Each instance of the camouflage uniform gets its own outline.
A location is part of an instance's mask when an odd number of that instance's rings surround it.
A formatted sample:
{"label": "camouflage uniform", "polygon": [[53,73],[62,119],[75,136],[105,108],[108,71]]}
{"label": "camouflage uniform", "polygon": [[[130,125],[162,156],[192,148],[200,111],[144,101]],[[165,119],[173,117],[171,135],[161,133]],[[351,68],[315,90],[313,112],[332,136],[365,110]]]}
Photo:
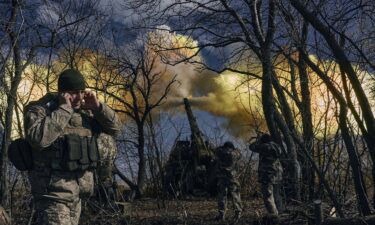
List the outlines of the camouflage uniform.
{"label": "camouflage uniform", "polygon": [[6,225],[11,224],[11,221],[9,217],[4,208],[0,206],[0,224],[2,225]]}
{"label": "camouflage uniform", "polygon": [[[116,135],[120,130],[120,122],[115,112],[103,103],[101,103],[100,111],[94,112],[87,110],[74,110],[66,104],[58,105],[58,100],[56,95],[48,94],[38,101],[30,103],[25,109],[25,113],[24,122],[26,138],[33,149],[33,158],[34,166],[33,170],[29,171],[29,179],[37,213],[38,224],[65,225],[78,225],[81,211],[81,198],[90,196],[93,192],[94,184],[93,166],[72,171],[67,171],[62,168],[60,162],[63,156],[59,155],[67,151],[67,146],[61,147],[59,151],[53,151],[50,147],[57,143],[57,140],[64,137],[69,134],[77,135],[81,138],[94,136],[96,134],[99,136],[97,141],[100,160],[98,164],[103,163],[107,165],[105,161],[112,157],[110,153],[104,153],[100,150],[103,143],[113,143],[113,137],[109,138],[109,135]],[[103,131],[108,135],[104,135]]]}
{"label": "camouflage uniform", "polygon": [[269,214],[278,215],[278,211],[282,206],[281,196],[280,191],[280,184],[282,180],[282,174],[283,170],[279,158],[281,154],[281,150],[276,143],[272,142],[265,143],[254,143],[250,145],[250,150],[259,153],[258,179],[261,184],[261,190],[265,206]]}
{"label": "camouflage uniform", "polygon": [[227,201],[227,197],[228,193],[232,198],[232,200],[235,210],[236,215],[238,219],[242,211],[242,205],[240,195],[240,185],[238,179],[239,159],[241,158],[241,154],[239,150],[234,148],[228,148],[223,146],[218,148],[217,148],[215,153],[217,158],[217,171],[218,193],[218,204],[219,218],[224,219],[225,215]]}

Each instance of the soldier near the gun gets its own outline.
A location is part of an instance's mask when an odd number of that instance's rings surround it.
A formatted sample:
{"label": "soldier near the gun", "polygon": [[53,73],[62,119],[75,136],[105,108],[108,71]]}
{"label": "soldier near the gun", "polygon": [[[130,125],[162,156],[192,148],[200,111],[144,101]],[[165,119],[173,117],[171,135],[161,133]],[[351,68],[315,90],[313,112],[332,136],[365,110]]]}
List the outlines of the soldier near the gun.
{"label": "soldier near the gun", "polygon": [[219,215],[215,218],[218,220],[225,220],[226,207],[227,203],[228,194],[232,199],[235,210],[235,220],[238,220],[241,216],[242,209],[242,205],[240,195],[240,185],[238,179],[239,171],[239,159],[241,158],[241,154],[239,150],[234,147],[233,143],[227,141],[224,145],[216,149],[215,153],[217,160],[217,169],[218,195],[218,209]]}
{"label": "soldier near the gun", "polygon": [[[24,122],[26,139],[32,147],[33,163],[33,168],[29,173],[29,177],[33,199],[37,215],[37,224],[68,225],[78,225],[81,212],[81,199],[93,195],[94,185],[94,170],[101,161],[99,158],[101,149],[107,147],[101,145],[111,142],[114,136],[120,132],[120,121],[115,112],[103,103],[99,102],[96,96],[91,91],[85,91],[86,87],[84,77],[78,70],[68,69],[60,74],[58,80],[58,94],[49,93],[37,101],[29,104],[25,109]],[[108,149],[113,151],[116,149]]]}
{"label": "soldier near the gun", "polygon": [[265,206],[269,214],[277,216],[282,208],[281,193],[280,195],[283,169],[280,161],[280,157],[282,152],[279,146],[273,141],[272,137],[268,134],[263,134],[257,141],[249,146],[250,150],[259,153],[258,178],[258,180],[261,184],[261,190]]}

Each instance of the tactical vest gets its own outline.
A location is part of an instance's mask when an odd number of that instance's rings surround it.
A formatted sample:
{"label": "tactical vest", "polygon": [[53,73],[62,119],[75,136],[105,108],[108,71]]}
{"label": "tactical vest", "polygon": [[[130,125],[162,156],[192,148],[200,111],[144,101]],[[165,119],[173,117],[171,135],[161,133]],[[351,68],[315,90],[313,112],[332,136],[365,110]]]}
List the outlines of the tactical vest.
{"label": "tactical vest", "polygon": [[[80,114],[82,121],[90,124],[91,128],[81,127],[73,127],[68,125],[64,130],[64,134],[57,139],[46,149],[33,151],[34,162],[37,166],[44,167],[49,167],[54,170],[69,171],[76,171],[85,170],[91,168],[96,168],[99,160],[99,154],[97,140],[100,128],[96,121],[86,113],[82,112]],[[49,110],[53,111],[57,105],[55,101],[57,100],[53,99],[46,104],[45,104]]]}
{"label": "tactical vest", "polygon": [[95,168],[99,159],[96,137],[94,136],[80,136],[76,134],[66,134],[59,138],[51,145],[47,151],[55,152],[54,157],[50,158],[51,165],[51,169],[68,171],[85,170],[89,168]]}
{"label": "tactical vest", "polygon": [[[75,133],[64,132],[67,133],[63,135],[53,142],[47,149],[39,150],[33,152],[34,160],[35,164],[41,167],[48,167],[54,170],[70,171],[74,171],[85,170],[91,168],[96,168],[99,160],[99,154],[97,144],[97,139],[96,135],[92,135],[82,136]],[[82,131],[87,132],[87,134],[91,134],[90,130],[83,128],[76,128]]]}

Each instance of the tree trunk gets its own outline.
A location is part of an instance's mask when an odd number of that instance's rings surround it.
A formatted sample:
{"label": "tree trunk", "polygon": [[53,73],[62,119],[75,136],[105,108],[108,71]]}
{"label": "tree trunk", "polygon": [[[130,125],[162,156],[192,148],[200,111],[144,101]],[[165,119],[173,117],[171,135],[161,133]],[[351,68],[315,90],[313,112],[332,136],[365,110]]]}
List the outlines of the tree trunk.
{"label": "tree trunk", "polygon": [[0,200],[2,205],[6,206],[8,202],[8,164],[8,147],[11,140],[11,136],[13,117],[14,108],[17,96],[17,92],[18,88],[21,78],[23,67],[21,60],[21,54],[19,44],[19,39],[16,33],[12,29],[14,24],[16,20],[19,7],[19,2],[14,0],[12,3],[12,7],[11,18],[9,23],[11,24],[8,30],[8,35],[11,43],[13,55],[14,75],[11,80],[11,87],[9,92],[7,95],[7,107],[5,111],[5,120],[4,135],[4,139],[2,143],[2,148],[0,164],[1,173],[0,182]]}
{"label": "tree trunk", "polygon": [[361,211],[362,215],[366,216],[371,214],[371,210],[370,208],[364,181],[362,172],[359,158],[351,138],[347,124],[347,106],[340,102],[339,124],[342,136],[344,140],[347,152],[349,156],[349,160],[352,170],[352,174],[360,211]]}
{"label": "tree trunk", "polygon": [[[346,78],[345,73],[342,67],[340,65],[341,77],[343,86],[344,94],[345,92],[345,97],[348,107],[352,113],[357,123],[360,130],[361,130],[362,134],[371,155],[371,152],[375,152],[375,140],[372,139],[371,135],[369,135],[367,130],[359,114],[355,108],[350,95],[349,87],[348,87]],[[374,195],[373,196],[373,204],[375,204],[375,166],[373,166],[372,171],[372,175],[373,183],[372,187]],[[374,160],[373,157],[372,160]]]}
{"label": "tree trunk", "polygon": [[141,197],[143,194],[145,186],[146,178],[146,161],[144,152],[145,144],[144,127],[143,123],[141,123],[137,125],[138,133],[138,147],[137,145],[139,158],[138,169],[138,173],[137,182],[138,188],[137,193],[139,196],[137,197]]}
{"label": "tree trunk", "polygon": [[[299,55],[298,66],[300,78],[301,100],[301,112],[303,131],[303,139],[307,150],[311,155],[314,159],[314,139],[312,119],[311,106],[310,88],[308,75],[306,69],[306,65],[301,55],[300,57]],[[303,179],[305,186],[308,187],[308,198],[311,202],[314,198],[315,186],[315,174],[310,163],[306,161],[303,167]]]}
{"label": "tree trunk", "polygon": [[[290,189],[288,194],[286,195],[287,199],[292,199],[299,200],[301,199],[300,192],[301,194],[300,188],[301,172],[300,165],[298,159],[297,148],[295,142],[294,143],[292,132],[289,130],[287,125],[278,111],[275,111],[275,119],[279,128],[283,134],[286,146],[287,146],[288,152],[288,157],[287,170],[288,178],[287,182],[289,186],[288,188]],[[294,133],[294,136],[297,137],[297,133]]]}
{"label": "tree trunk", "polygon": [[263,110],[268,128],[272,136],[277,138],[280,137],[277,127],[277,123],[279,123],[279,127],[282,129],[286,143],[288,148],[289,156],[292,162],[291,169],[287,172],[290,172],[290,176],[292,180],[292,191],[293,195],[292,198],[299,200],[300,198],[300,192],[298,182],[298,167],[297,169],[298,163],[295,145],[290,135],[290,130],[285,122],[278,114],[273,94],[272,84],[273,78],[273,67],[271,59],[271,43],[272,45],[275,29],[275,18],[276,12],[275,1],[271,0],[269,3],[268,28],[266,36],[263,42],[260,39],[261,45],[261,53],[262,69],[263,73],[262,78],[262,100]]}
{"label": "tree trunk", "polygon": [[[312,118],[311,105],[311,99],[309,79],[306,63],[300,53],[298,59],[298,64],[297,64],[300,77],[301,101],[301,111],[303,131],[303,139],[307,150],[311,155],[314,159],[314,138]],[[308,198],[311,202],[315,197],[315,174],[311,164],[307,160],[304,169],[304,175],[303,180],[305,180],[309,190],[308,194]],[[306,49],[306,45],[308,33],[308,24],[306,19],[303,24],[301,37],[302,43],[302,48]]]}
{"label": "tree trunk", "polygon": [[160,179],[158,183],[161,184],[165,179],[164,175],[163,166],[160,150],[158,146],[157,145],[155,130],[152,116],[153,115],[149,114],[149,118],[148,120],[152,143],[153,146],[150,148],[153,149],[155,151],[156,159],[157,160],[155,160],[158,167],[156,171],[157,171],[157,176],[155,177]]}

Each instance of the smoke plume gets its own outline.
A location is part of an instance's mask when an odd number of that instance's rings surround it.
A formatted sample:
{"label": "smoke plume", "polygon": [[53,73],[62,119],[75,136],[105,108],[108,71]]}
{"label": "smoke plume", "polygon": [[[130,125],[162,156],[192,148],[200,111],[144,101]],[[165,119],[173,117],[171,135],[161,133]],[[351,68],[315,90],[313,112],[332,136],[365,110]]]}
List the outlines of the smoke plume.
{"label": "smoke plume", "polygon": [[[225,122],[221,125],[228,130],[230,134],[236,137],[245,138],[252,134],[256,130],[265,130],[265,123],[262,114],[261,105],[258,92],[260,89],[259,83],[243,75],[234,73],[226,72],[219,74],[205,70],[195,64],[184,63],[172,64],[184,57],[194,57],[194,61],[203,61],[196,53],[197,49],[191,48],[198,44],[189,38],[184,36],[169,32],[167,28],[163,26],[163,30],[151,35],[151,40],[159,42],[157,44],[153,43],[151,45],[156,46],[160,49],[176,49],[172,51],[165,51],[161,57],[169,60],[170,64],[160,61],[159,67],[167,69],[163,80],[166,84],[174,75],[179,84],[173,85],[166,101],[163,106],[165,110],[177,107],[183,111],[183,98],[189,98],[191,104],[194,109],[205,111],[219,117],[225,118]],[[184,48],[180,49],[181,46],[189,46],[189,48]],[[161,89],[166,85],[161,84]]]}

